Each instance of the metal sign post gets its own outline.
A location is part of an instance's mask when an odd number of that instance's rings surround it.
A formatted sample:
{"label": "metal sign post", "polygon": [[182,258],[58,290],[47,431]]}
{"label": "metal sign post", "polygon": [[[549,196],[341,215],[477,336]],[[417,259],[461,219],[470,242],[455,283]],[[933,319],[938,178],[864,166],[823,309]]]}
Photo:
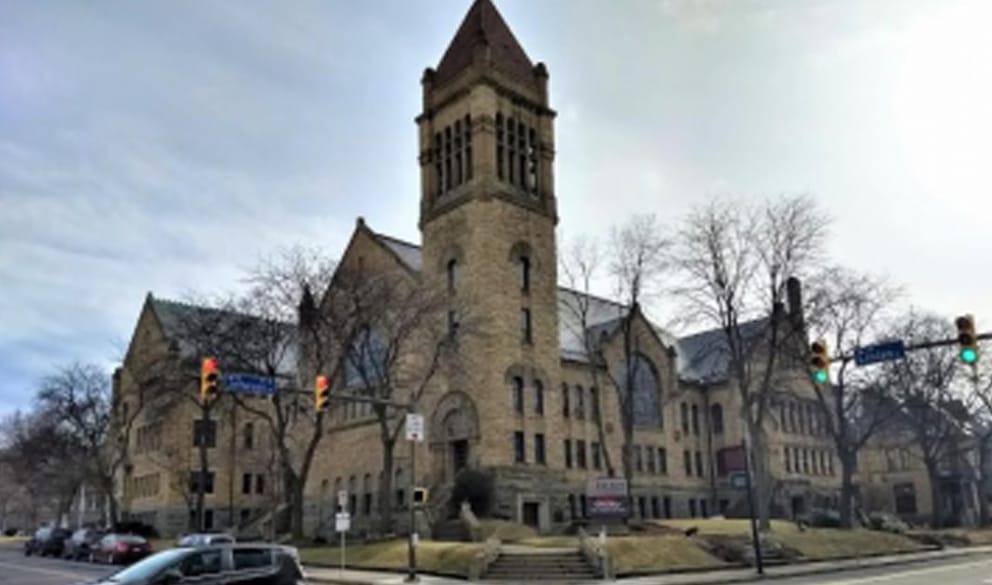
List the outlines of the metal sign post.
{"label": "metal sign post", "polygon": [[[340,571],[344,571],[346,564],[346,534],[350,527],[350,513],[345,511],[335,513],[335,529],[340,535],[340,547],[341,551],[340,564]],[[341,491],[338,495],[344,494],[347,498],[347,492]]]}
{"label": "metal sign post", "polygon": [[412,405],[406,417],[406,438],[410,445],[410,468],[411,472],[409,483],[409,519],[410,523],[408,545],[408,569],[407,582],[414,582],[418,581],[417,572],[416,546],[417,542],[415,505],[414,500],[414,493],[416,486],[415,462],[416,444],[423,441],[424,435],[424,419],[423,415],[415,413]]}

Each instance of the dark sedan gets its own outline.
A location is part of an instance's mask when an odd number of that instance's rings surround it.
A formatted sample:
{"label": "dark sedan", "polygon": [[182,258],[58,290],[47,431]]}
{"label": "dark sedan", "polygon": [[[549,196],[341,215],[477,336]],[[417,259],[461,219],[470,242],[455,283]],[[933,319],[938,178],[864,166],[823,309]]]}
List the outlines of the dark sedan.
{"label": "dark sedan", "polygon": [[237,544],[231,545],[168,549],[153,555],[129,567],[95,582],[89,585],[301,585],[306,585],[304,574],[299,564],[297,551],[290,547],[267,544]]}
{"label": "dark sedan", "polygon": [[62,553],[62,557],[67,559],[76,560],[88,559],[92,548],[101,540],[104,535],[102,531],[92,528],[82,528],[73,533],[71,537],[65,540]]}
{"label": "dark sedan", "polygon": [[41,556],[59,556],[62,554],[64,542],[70,535],[69,531],[61,528],[43,527],[36,531],[32,538],[25,542],[24,553],[26,557],[35,554]]}
{"label": "dark sedan", "polygon": [[96,544],[90,550],[90,560],[94,562],[105,562],[109,564],[126,564],[142,559],[151,554],[151,547],[147,540],[140,536],[128,534],[107,534]]}

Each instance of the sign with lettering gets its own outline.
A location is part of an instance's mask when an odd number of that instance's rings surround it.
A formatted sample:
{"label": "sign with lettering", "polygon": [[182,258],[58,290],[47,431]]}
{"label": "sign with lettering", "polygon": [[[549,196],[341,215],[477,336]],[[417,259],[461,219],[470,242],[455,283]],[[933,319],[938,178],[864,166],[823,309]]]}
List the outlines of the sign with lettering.
{"label": "sign with lettering", "polygon": [[606,519],[604,518],[621,519],[625,518],[629,515],[628,502],[628,484],[626,480],[621,478],[597,478],[591,480],[587,483],[586,494],[589,506],[588,513],[591,518]]}

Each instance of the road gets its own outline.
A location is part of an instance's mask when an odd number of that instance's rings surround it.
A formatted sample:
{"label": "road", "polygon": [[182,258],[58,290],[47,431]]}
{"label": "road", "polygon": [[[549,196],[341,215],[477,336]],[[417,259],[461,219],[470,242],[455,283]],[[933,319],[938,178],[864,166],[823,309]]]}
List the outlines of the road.
{"label": "road", "polygon": [[[932,561],[925,564],[914,564],[800,577],[770,579],[766,581],[778,585],[992,585],[992,555],[984,556],[972,556],[942,561]],[[113,571],[110,567],[46,558],[24,557],[20,549],[9,546],[0,547],[0,585],[72,585],[89,581]]]}
{"label": "road", "polygon": [[969,556],[943,561],[930,561],[924,564],[911,564],[800,577],[769,580],[777,585],[955,585],[992,585],[992,556],[982,556]]}
{"label": "road", "polygon": [[77,583],[90,581],[96,578],[113,572],[113,568],[106,566],[48,558],[24,557],[22,549],[12,546],[0,547],[0,585],[72,585]]}

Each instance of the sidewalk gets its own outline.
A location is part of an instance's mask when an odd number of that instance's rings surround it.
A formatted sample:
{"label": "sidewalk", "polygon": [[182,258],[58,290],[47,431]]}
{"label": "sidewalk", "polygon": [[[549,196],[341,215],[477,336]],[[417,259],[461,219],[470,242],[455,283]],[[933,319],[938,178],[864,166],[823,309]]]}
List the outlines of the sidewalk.
{"label": "sidewalk", "polygon": [[[860,569],[917,563],[992,553],[992,545],[952,549],[857,559],[811,562],[770,567],[765,570],[765,579],[783,578]],[[758,581],[754,568],[733,569],[688,573],[678,573],[626,578],[618,580],[625,585],[714,585]],[[359,585],[397,585],[405,582],[405,574],[345,569],[342,573],[339,569],[309,567],[306,571],[309,581],[316,584]],[[421,575],[419,582],[428,585],[442,585],[465,584],[464,580]]]}

